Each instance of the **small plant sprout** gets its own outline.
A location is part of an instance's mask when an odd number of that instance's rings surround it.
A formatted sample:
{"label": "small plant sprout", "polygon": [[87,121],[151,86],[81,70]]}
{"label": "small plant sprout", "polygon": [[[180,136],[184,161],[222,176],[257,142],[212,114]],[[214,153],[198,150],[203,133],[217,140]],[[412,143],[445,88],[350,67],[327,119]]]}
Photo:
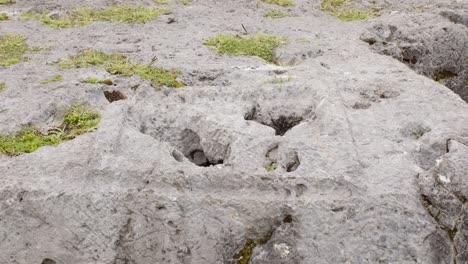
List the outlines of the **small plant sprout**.
{"label": "small plant sprout", "polygon": [[17,135],[12,135],[0,136],[0,154],[5,154],[11,156],[16,156],[25,153],[31,153],[43,146],[55,146],[65,141],[72,139],[81,134],[95,130],[100,122],[101,117],[95,110],[88,105],[82,104],[73,104],[67,111],[64,118],[64,121],[61,126],[49,129],[46,134],[41,133],[40,131],[31,126],[26,126]]}
{"label": "small plant sprout", "polygon": [[265,169],[269,172],[276,170],[277,166],[277,163],[273,162],[269,164],[270,165],[265,166]]}
{"label": "small plant sprout", "polygon": [[294,6],[295,4],[296,3],[292,0],[259,0],[267,4],[272,4],[285,7],[288,6]]}
{"label": "small plant sprout", "polygon": [[126,56],[121,54],[107,54],[101,51],[91,49],[87,49],[75,56],[73,56],[68,60],[62,61],[57,64],[59,68],[66,69],[72,68],[101,67],[111,74],[116,75],[130,76],[135,74],[140,76],[143,79],[151,81],[158,88],[162,86],[173,87],[184,87],[185,85],[177,80],[177,78],[181,73],[177,70],[169,70],[162,68],[154,67],[149,64],[143,64],[130,62]]}
{"label": "small plant sprout", "polygon": [[211,38],[205,41],[204,45],[220,53],[232,55],[243,55],[256,56],[261,58],[268,62],[272,63],[274,56],[274,49],[278,47],[283,46],[289,43],[289,40],[284,37],[258,34],[256,35],[250,35],[245,37],[241,37],[230,35],[219,35]]}
{"label": "small plant sprout", "polygon": [[54,76],[41,82],[41,84],[48,84],[52,82],[58,82],[63,80],[63,79],[61,75],[54,75]]}
{"label": "small plant sprout", "polygon": [[2,37],[0,37],[0,65],[7,67],[20,62],[22,60],[23,56],[29,49],[26,43],[26,37],[19,35],[5,35]]}
{"label": "small plant sprout", "polygon": [[22,19],[33,19],[41,21],[44,24],[53,27],[60,28],[64,28],[82,26],[90,24],[96,21],[121,22],[126,23],[146,23],[157,18],[161,15],[170,12],[166,9],[148,8],[141,6],[114,6],[104,10],[96,10],[84,8],[82,9],[71,10],[67,16],[61,17],[53,17],[49,16],[49,13],[42,13],[38,14],[26,13],[22,14]]}

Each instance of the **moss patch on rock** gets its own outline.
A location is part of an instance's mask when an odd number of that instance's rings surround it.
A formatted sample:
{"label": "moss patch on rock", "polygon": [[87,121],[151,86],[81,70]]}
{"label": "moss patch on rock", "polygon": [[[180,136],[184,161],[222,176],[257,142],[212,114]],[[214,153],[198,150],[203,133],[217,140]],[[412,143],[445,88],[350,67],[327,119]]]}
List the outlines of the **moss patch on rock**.
{"label": "moss patch on rock", "polygon": [[47,134],[41,134],[38,130],[31,126],[27,126],[15,135],[0,136],[0,154],[5,154],[10,156],[14,156],[26,153],[30,153],[35,151],[42,146],[55,146],[65,141],[72,139],[81,134],[92,131],[96,129],[101,119],[101,116],[94,109],[87,105],[81,104],[73,104],[72,107],[67,110],[63,124],[59,127],[51,129]]}
{"label": "moss patch on rock", "polygon": [[292,17],[297,16],[292,13],[288,12],[283,12],[275,10],[269,10],[265,12],[263,16],[266,17],[274,19],[276,19],[288,17]]}
{"label": "moss patch on rock", "polygon": [[47,83],[62,81],[63,79],[64,78],[60,75],[54,75],[54,76],[45,80],[40,83],[43,84],[49,84]]}
{"label": "moss patch on rock", "polygon": [[336,17],[341,20],[347,22],[359,20],[364,20],[374,18],[380,16],[380,13],[376,11],[365,9],[351,8],[347,8],[343,6],[348,3],[355,1],[353,0],[324,0],[321,4],[322,9],[329,14]]}
{"label": "moss patch on rock", "polygon": [[61,69],[74,68],[82,68],[96,66],[103,68],[108,72],[114,75],[119,75],[130,76],[135,74],[140,76],[142,79],[149,80],[158,87],[162,86],[173,87],[184,87],[185,85],[177,80],[177,77],[181,74],[180,71],[172,69],[170,70],[158,67],[154,67],[150,64],[131,63],[125,55],[119,54],[107,54],[101,51],[92,49],[88,49],[75,56],[73,56],[68,60],[62,61],[57,64]]}
{"label": "moss patch on rock", "polygon": [[258,34],[245,37],[240,37],[227,34],[223,34],[211,38],[205,41],[204,45],[219,52],[220,53],[232,55],[241,55],[256,56],[261,58],[268,62],[272,63],[274,56],[274,49],[289,43],[288,39],[284,37]]}
{"label": "moss patch on rock", "polygon": [[1,92],[5,89],[6,85],[5,83],[0,83],[0,92]]}
{"label": "moss patch on rock", "polygon": [[16,2],[13,0],[0,0],[0,5],[4,5],[13,4]]}
{"label": "moss patch on rock", "polygon": [[286,6],[294,6],[295,4],[296,3],[292,0],[260,0],[260,1],[268,4],[272,4],[285,7]]}
{"label": "moss patch on rock", "polygon": [[26,37],[19,35],[9,34],[11,35],[5,35],[0,38],[0,65],[7,67],[17,63],[21,61],[24,55],[29,49],[26,43]]}
{"label": "moss patch on rock", "polygon": [[34,19],[40,21],[44,24],[53,27],[60,28],[64,28],[82,26],[90,24],[96,21],[121,22],[128,23],[144,23],[158,18],[162,14],[168,13],[169,9],[148,8],[141,6],[114,6],[104,10],[95,10],[86,8],[71,10],[65,15],[61,16],[59,15],[55,16],[47,12],[38,14],[26,13],[22,14],[22,19]]}
{"label": "moss patch on rock", "polygon": [[92,77],[93,78],[89,78],[83,81],[83,83],[96,84],[100,84],[113,85],[113,81],[109,79],[100,80],[100,79]]}

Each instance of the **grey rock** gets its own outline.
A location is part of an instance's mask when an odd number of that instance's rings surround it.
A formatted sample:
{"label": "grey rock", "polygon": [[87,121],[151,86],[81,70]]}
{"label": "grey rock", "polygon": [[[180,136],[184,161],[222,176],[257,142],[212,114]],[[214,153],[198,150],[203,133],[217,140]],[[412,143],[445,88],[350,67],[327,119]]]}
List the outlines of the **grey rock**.
{"label": "grey rock", "polygon": [[[467,213],[468,105],[453,91],[431,79],[432,67],[453,68],[460,78],[466,69],[462,56],[466,27],[439,14],[443,11],[463,14],[467,1],[439,0],[375,0],[382,8],[382,17],[370,21],[342,22],[320,10],[320,1],[299,0],[291,10],[298,16],[264,22],[263,12],[270,6],[252,0],[193,1],[191,6],[169,3],[177,23],[167,24],[164,18],[144,24],[97,22],[86,26],[59,30],[32,21],[14,20],[2,22],[0,34],[21,34],[27,36],[29,46],[50,46],[49,50],[28,54],[32,60],[0,68],[0,81],[7,85],[0,95],[0,135],[13,134],[29,123],[45,131],[60,124],[67,108],[76,101],[90,103],[103,115],[97,130],[53,147],[41,147],[35,152],[14,157],[0,156],[0,264],[74,264],[237,263],[247,241],[255,241],[248,263],[351,264],[396,263],[467,263],[468,220]],[[60,69],[46,62],[63,60],[86,48],[100,49],[108,53],[125,53],[133,62],[148,63],[156,57],[154,66],[179,69],[187,87],[154,89],[149,82],[137,76],[114,76],[99,68]],[[292,44],[276,51],[294,66],[285,67],[267,63],[260,58],[217,54],[201,43],[218,33],[243,34],[242,23],[250,32],[287,36]],[[101,9],[118,3],[148,5],[149,1],[34,1],[18,0],[16,5],[1,6],[9,12],[68,10],[89,4]],[[289,82],[279,85],[264,82],[277,75],[287,73],[294,77]],[[80,81],[89,78],[112,79],[114,86],[85,84]],[[62,74],[64,81],[45,85],[39,84],[43,77]],[[408,13],[421,5],[427,6],[427,13]],[[373,4],[367,0],[354,3],[359,9]],[[277,170],[267,171],[265,166],[277,163]],[[371,47],[360,39],[376,41]],[[421,55],[413,65],[411,55]],[[296,42],[306,38],[310,43]]]}

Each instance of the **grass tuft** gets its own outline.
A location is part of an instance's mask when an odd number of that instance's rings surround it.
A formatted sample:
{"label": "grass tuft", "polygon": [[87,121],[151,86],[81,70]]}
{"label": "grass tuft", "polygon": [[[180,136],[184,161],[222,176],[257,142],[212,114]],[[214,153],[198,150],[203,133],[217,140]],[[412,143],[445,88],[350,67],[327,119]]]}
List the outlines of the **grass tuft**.
{"label": "grass tuft", "polygon": [[29,49],[26,43],[26,37],[19,35],[4,35],[0,40],[0,65],[7,67],[20,62],[23,56]]}
{"label": "grass tuft", "polygon": [[0,83],[0,92],[1,92],[5,89],[6,85],[5,83]]}
{"label": "grass tuft", "polygon": [[268,10],[270,11],[266,11],[263,16],[266,17],[276,19],[287,17],[292,17],[297,16],[289,12],[283,12],[275,10]]}
{"label": "grass tuft", "polygon": [[87,132],[94,131],[97,127],[101,119],[100,115],[92,108],[88,105],[77,104],[73,104],[71,108],[68,109],[64,118],[64,122],[63,124],[65,132],[64,138],[70,139]]}
{"label": "grass tuft", "polygon": [[4,21],[9,19],[8,15],[4,13],[1,13],[0,16],[0,21]]}
{"label": "grass tuft", "polygon": [[380,16],[380,13],[375,11],[355,8],[343,8],[343,4],[344,5],[355,0],[324,0],[321,4],[322,9],[329,14],[336,17],[341,20],[347,22],[360,20],[364,20],[374,18]]}
{"label": "grass tuft", "polygon": [[11,156],[21,155],[20,154],[33,152],[43,146],[55,146],[65,141],[72,139],[81,134],[95,130],[99,123],[101,118],[99,114],[93,109],[90,106],[81,104],[73,104],[71,108],[67,110],[62,126],[57,128],[51,129],[49,133],[45,135],[40,133],[39,131],[31,126],[28,126],[22,129],[18,134],[14,135],[0,136],[0,154],[5,154]]}
{"label": "grass tuft", "polygon": [[294,6],[295,4],[296,3],[292,0],[259,0],[267,4],[274,4],[276,5],[285,7],[286,6]]}
{"label": "grass tuft", "polygon": [[48,79],[41,82],[41,84],[49,84],[47,83],[62,81],[63,79],[61,75],[56,75]]}
{"label": "grass tuft", "polygon": [[53,27],[60,28],[64,28],[82,26],[90,24],[96,21],[121,22],[128,23],[144,23],[156,19],[161,15],[170,12],[166,9],[148,8],[141,6],[134,7],[130,6],[114,6],[107,9],[98,11],[84,8],[82,9],[71,10],[67,16],[61,17],[57,17],[49,16],[49,13],[42,13],[38,14],[26,13],[22,14],[22,19],[33,19],[41,21],[44,24]]}
{"label": "grass tuft", "polygon": [[281,46],[285,45],[289,43],[288,39],[284,37],[265,35],[253,35],[246,37],[241,37],[230,35],[219,35],[211,38],[205,41],[204,45],[217,51],[220,53],[234,55],[245,55],[256,56],[261,58],[271,63],[274,57],[274,49]]}
{"label": "grass tuft", "polygon": [[184,87],[185,85],[177,80],[177,78],[181,73],[176,70],[166,70],[168,69],[154,67],[149,64],[139,64],[130,62],[126,56],[121,54],[107,54],[101,51],[90,49],[88,49],[75,56],[73,56],[68,60],[59,62],[58,66],[63,69],[70,68],[82,68],[96,66],[102,67],[108,72],[114,75],[119,75],[130,76],[135,74],[140,76],[143,79],[151,81],[154,84],[158,86],[179,87]]}

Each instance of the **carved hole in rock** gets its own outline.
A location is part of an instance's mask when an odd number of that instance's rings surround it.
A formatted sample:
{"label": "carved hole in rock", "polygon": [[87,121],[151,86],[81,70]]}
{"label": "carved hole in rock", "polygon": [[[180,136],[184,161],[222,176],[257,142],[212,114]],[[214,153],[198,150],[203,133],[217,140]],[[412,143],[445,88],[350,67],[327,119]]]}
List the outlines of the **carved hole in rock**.
{"label": "carved hole in rock", "polygon": [[55,264],[57,263],[53,260],[49,258],[45,258],[41,263],[42,264]]}
{"label": "carved hole in rock", "polygon": [[289,155],[284,165],[287,172],[292,172],[296,170],[299,166],[300,165],[300,161],[298,156],[296,152],[295,152],[291,155]]}
{"label": "carved hole in rock", "polygon": [[127,99],[127,98],[122,92],[118,91],[104,91],[105,98],[111,103],[116,101],[123,100]]}
{"label": "carved hole in rock", "polygon": [[288,131],[302,122],[304,118],[301,116],[294,114],[283,114],[276,116],[272,116],[267,114],[261,113],[258,111],[257,107],[254,107],[244,115],[244,119],[248,121],[254,121],[266,126],[272,127],[275,131],[275,135],[284,136],[286,133]]}
{"label": "carved hole in rock", "polygon": [[307,190],[307,186],[306,186],[303,184],[297,184],[295,187],[296,198],[297,197],[298,197],[302,196],[305,191]]}
{"label": "carved hole in rock", "polygon": [[290,214],[286,215],[283,219],[283,223],[291,223],[293,222],[293,218],[292,215],[288,215]]}
{"label": "carved hole in rock", "polygon": [[222,159],[214,159],[207,155],[206,154],[201,144],[199,135],[193,131],[189,129],[185,129],[181,134],[181,139],[182,147],[181,151],[184,155],[187,158],[193,163],[198,166],[207,167],[223,163],[225,161]]}

